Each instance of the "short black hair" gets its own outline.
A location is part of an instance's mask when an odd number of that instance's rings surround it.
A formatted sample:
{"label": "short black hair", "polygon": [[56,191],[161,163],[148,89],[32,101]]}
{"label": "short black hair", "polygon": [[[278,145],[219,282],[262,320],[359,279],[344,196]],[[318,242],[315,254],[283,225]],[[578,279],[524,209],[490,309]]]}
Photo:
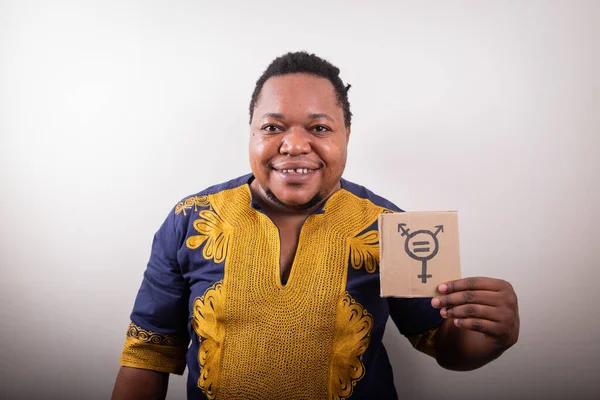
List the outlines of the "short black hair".
{"label": "short black hair", "polygon": [[257,81],[252,96],[249,109],[251,123],[254,110],[259,96],[265,82],[271,77],[297,73],[304,73],[328,79],[332,84],[335,90],[338,102],[343,111],[345,126],[350,126],[352,114],[350,111],[350,105],[348,99],[348,91],[352,85],[345,85],[339,76],[340,70],[329,62],[313,54],[302,51],[300,52],[290,52],[273,60]]}

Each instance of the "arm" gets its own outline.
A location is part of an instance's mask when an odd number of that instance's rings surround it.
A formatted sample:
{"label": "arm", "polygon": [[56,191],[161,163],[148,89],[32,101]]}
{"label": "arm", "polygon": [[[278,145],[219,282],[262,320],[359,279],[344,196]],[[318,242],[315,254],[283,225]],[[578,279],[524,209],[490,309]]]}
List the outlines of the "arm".
{"label": "arm", "polygon": [[167,393],[169,374],[155,371],[128,367],[121,367],[116,380],[112,395],[112,400],[164,400]]}
{"label": "arm", "polygon": [[509,283],[501,280],[489,278],[466,278],[440,285],[438,290],[442,295],[432,299],[431,303],[433,307],[440,309],[441,316],[446,319],[439,330],[436,339],[436,359],[441,366],[448,369],[462,371],[476,369],[499,357],[502,353],[517,342],[519,333],[518,297]]}
{"label": "arm", "polygon": [[120,362],[121,366],[114,386],[113,399],[164,399],[167,391],[169,373],[183,374],[186,364],[186,354],[189,341],[187,326],[189,291],[187,282],[183,276],[177,258],[179,236],[176,231],[174,220],[175,213],[171,213],[154,237],[151,254],[131,315],[131,322],[128,328]]}
{"label": "arm", "polygon": [[401,334],[405,336],[410,342],[414,348],[430,356],[435,357],[436,350],[435,344],[439,329],[445,320],[441,315],[439,311],[431,306],[431,298],[390,298],[387,299],[389,307],[390,316]]}

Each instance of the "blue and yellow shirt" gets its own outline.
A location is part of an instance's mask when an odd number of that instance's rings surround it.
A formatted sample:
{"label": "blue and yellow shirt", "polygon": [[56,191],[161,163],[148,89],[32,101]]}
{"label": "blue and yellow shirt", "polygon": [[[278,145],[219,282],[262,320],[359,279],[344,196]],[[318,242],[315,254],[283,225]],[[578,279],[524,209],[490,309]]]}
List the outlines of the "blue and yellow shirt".
{"label": "blue and yellow shirt", "polygon": [[431,307],[429,299],[381,298],[379,284],[378,214],[401,211],[393,204],[358,185],[342,180],[340,189],[331,196],[321,208],[307,218],[301,230],[298,247],[288,281],[282,285],[279,264],[280,246],[278,229],[252,198],[249,185],[254,176],[246,175],[226,183],[209,188],[178,203],[155,235],[150,260],[134,306],[121,361],[124,366],[181,374],[188,367],[188,399],[396,399],[391,366],[381,341],[388,317],[392,316],[401,333],[409,337],[416,348],[432,355],[435,330],[442,322],[439,312]]}

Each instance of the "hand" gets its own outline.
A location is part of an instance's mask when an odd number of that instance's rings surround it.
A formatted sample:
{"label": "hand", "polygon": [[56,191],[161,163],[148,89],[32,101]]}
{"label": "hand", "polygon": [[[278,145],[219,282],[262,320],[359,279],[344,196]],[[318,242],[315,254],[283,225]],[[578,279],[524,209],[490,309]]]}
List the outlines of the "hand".
{"label": "hand", "polygon": [[443,295],[432,298],[431,304],[435,308],[440,308],[441,317],[454,319],[454,324],[459,328],[483,333],[487,338],[492,340],[499,348],[506,349],[516,343],[519,333],[519,327],[518,302],[516,294],[511,284],[502,280],[484,277],[477,277],[473,278],[466,278],[448,282],[438,286],[438,291]]}

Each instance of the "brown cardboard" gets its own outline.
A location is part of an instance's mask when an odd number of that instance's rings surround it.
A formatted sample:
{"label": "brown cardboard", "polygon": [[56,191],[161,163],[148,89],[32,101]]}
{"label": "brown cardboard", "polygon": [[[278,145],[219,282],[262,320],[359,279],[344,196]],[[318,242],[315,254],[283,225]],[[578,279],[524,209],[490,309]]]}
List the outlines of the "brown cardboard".
{"label": "brown cardboard", "polygon": [[[436,211],[434,212],[408,212],[385,214],[379,215],[380,261],[380,277],[381,297],[432,297],[438,294],[437,287],[440,283],[461,278],[458,227],[457,211]],[[426,277],[422,273],[424,263],[426,267]]]}

